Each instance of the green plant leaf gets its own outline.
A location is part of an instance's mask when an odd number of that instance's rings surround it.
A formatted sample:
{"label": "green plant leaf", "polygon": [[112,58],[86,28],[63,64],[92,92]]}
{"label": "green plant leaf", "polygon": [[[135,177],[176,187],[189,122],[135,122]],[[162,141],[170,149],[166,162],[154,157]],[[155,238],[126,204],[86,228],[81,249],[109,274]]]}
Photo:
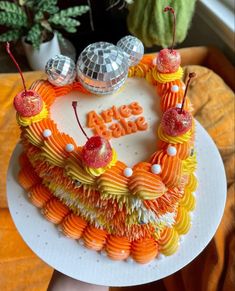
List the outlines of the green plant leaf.
{"label": "green plant leaf", "polygon": [[19,39],[21,37],[22,33],[20,30],[12,30],[8,31],[0,35],[0,42],[6,42],[15,41]]}
{"label": "green plant leaf", "polygon": [[27,18],[26,18],[22,15],[17,14],[9,12],[0,12],[0,25],[4,25],[8,27],[27,27]]}
{"label": "green plant leaf", "polygon": [[84,14],[88,11],[89,11],[89,6],[83,5],[79,6],[71,7],[70,8],[62,10],[58,13],[56,14],[59,15],[61,17],[75,17],[80,16]]}
{"label": "green plant leaf", "polygon": [[42,11],[38,11],[35,15],[34,18],[35,22],[38,22],[44,19],[44,13]]}
{"label": "green plant leaf", "polygon": [[68,32],[71,33],[76,33],[77,29],[76,27],[72,26],[64,26],[63,29]]}
{"label": "green plant leaf", "polygon": [[3,11],[17,14],[26,19],[27,19],[27,16],[25,12],[21,7],[14,3],[6,1],[0,1],[0,10],[4,10]]}
{"label": "green plant leaf", "polygon": [[57,7],[57,2],[59,1],[55,0],[43,0],[39,1],[39,2],[37,6],[37,10],[40,11],[46,12],[50,14],[54,14],[58,12],[59,11],[59,7]]}
{"label": "green plant leaf", "polygon": [[39,49],[39,48],[41,41],[41,36],[43,28],[40,24],[37,24],[33,25],[31,29],[29,31],[26,37],[26,40],[30,42],[35,49]]}
{"label": "green plant leaf", "polygon": [[56,14],[52,16],[48,19],[49,24],[50,23],[52,23],[56,25],[71,27],[75,27],[80,25],[80,22],[77,20],[67,17],[62,17],[58,14]]}

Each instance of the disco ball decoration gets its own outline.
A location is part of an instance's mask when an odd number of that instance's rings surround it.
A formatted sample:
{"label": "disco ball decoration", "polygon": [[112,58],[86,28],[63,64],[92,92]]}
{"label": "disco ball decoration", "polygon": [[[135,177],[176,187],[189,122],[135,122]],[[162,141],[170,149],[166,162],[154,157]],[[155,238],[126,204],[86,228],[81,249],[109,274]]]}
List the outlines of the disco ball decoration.
{"label": "disco ball decoration", "polygon": [[48,61],[45,67],[45,70],[48,76],[48,81],[52,84],[56,86],[64,86],[73,82],[76,76],[75,64],[73,60],[70,58],[66,56],[62,55],[56,55],[56,56],[48,60]]}
{"label": "disco ball decoration", "polygon": [[129,66],[132,66],[137,65],[142,58],[144,53],[144,47],[141,41],[137,38],[130,35],[129,35],[122,38],[118,41],[117,46],[123,51],[126,56],[127,57]]}
{"label": "disco ball decoration", "polygon": [[78,78],[85,88],[92,93],[100,95],[110,94],[119,89],[124,83],[127,77],[128,73],[128,61],[123,52],[119,48],[112,44],[105,42],[98,42],[90,45],[85,48],[80,55],[77,62],[77,74]]}

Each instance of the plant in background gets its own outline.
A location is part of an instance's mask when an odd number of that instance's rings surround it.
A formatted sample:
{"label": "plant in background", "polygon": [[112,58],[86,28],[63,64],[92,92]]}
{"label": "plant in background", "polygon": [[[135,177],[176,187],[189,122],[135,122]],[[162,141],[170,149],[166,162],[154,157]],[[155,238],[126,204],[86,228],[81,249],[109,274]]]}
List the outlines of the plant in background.
{"label": "plant in background", "polygon": [[62,10],[59,9],[58,4],[58,0],[20,0],[14,2],[4,1],[0,1],[0,25],[5,26],[8,30],[0,35],[0,42],[15,41],[24,36],[26,41],[31,44],[37,50],[42,42],[49,41],[55,31],[56,32],[60,40],[65,41],[62,35],[57,29],[63,29],[70,33],[75,33],[80,22],[75,18],[84,14],[89,10],[88,6],[84,5],[72,7]]}

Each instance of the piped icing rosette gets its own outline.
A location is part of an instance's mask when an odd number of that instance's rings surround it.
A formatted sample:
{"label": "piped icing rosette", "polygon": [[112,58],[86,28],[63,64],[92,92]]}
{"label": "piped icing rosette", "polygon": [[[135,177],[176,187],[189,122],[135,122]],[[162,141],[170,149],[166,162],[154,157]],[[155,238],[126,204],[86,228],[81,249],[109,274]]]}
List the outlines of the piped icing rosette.
{"label": "piped icing rosette", "polygon": [[160,73],[157,69],[157,67],[155,67],[155,69],[153,71],[153,76],[155,80],[159,83],[166,83],[171,82],[177,80],[181,80],[183,76],[183,70],[180,66],[179,68],[176,72],[172,73]]}
{"label": "piped icing rosette", "polygon": [[49,137],[51,135],[55,135],[58,131],[57,126],[54,122],[54,121],[49,118],[47,118],[35,123],[34,123],[26,128],[25,129],[23,133],[26,139],[32,144],[38,147],[42,146],[44,144],[45,136],[46,138]]}
{"label": "piped icing rosette", "polygon": [[48,117],[49,113],[45,103],[43,101],[43,106],[41,112],[36,115],[28,117],[25,117],[21,116],[18,112],[16,115],[16,119],[19,125],[25,127],[30,125],[36,122],[38,122]]}
{"label": "piped icing rosette", "polygon": [[35,91],[40,94],[40,95],[47,106],[51,106],[55,100],[56,96],[55,92],[55,88],[47,81],[43,80],[37,80],[31,85],[30,89]]}
{"label": "piped icing rosette", "polygon": [[61,167],[65,166],[65,160],[70,154],[66,149],[66,144],[71,144],[76,149],[76,145],[74,141],[69,135],[62,133],[57,133],[57,134],[49,136],[44,142],[43,146],[41,147],[42,153],[42,157],[48,162],[53,165]]}
{"label": "piped icing rosette", "polygon": [[[168,146],[171,145],[175,147],[177,152],[177,156],[182,160],[184,160],[188,158],[190,156],[192,148],[193,148],[193,142],[188,141],[188,142],[172,144],[168,143],[164,141],[160,140],[158,143],[158,148],[163,150],[167,151]],[[153,154],[152,158],[154,156]]]}
{"label": "piped icing rosette", "polygon": [[191,221],[189,213],[185,207],[179,206],[177,211],[176,222],[174,226],[175,229],[177,230],[178,234],[186,234],[189,230],[191,226]]}
{"label": "piped icing rosette", "polygon": [[59,224],[63,219],[70,211],[68,207],[61,202],[56,198],[52,198],[44,205],[41,211],[42,211],[42,213],[45,217],[48,220],[55,224]]}
{"label": "piped icing rosette", "polygon": [[179,186],[181,181],[182,175],[182,161],[176,156],[170,156],[163,150],[159,150],[161,151],[158,151],[151,157],[150,162],[152,164],[157,164],[161,165],[161,173],[158,175],[160,176],[162,180],[168,188],[171,188]]}
{"label": "piped icing rosette", "polygon": [[137,195],[140,199],[149,200],[155,199],[162,196],[166,191],[166,188],[164,184],[159,176],[152,173],[151,172],[151,164],[149,163],[138,163],[133,169],[133,174],[130,179],[129,184],[129,188],[131,191],[132,195]]}
{"label": "piped icing rosette", "polygon": [[143,264],[147,263],[152,260],[157,256],[158,252],[158,246],[155,240],[151,238],[144,238],[133,242],[131,248],[131,252],[132,256],[136,262]]}
{"label": "piped icing rosette", "polygon": [[123,162],[118,161],[115,166],[109,169],[98,178],[97,182],[97,186],[100,192],[102,197],[104,197],[108,198],[108,197],[117,199],[121,196],[126,196],[130,195],[130,191],[128,185],[128,178],[124,176],[123,172],[126,167],[126,166]]}
{"label": "piped icing rosette", "polygon": [[28,196],[32,204],[33,204],[37,207],[42,208],[45,204],[47,202],[53,197],[53,195],[49,189],[43,185],[41,184],[36,184],[35,186],[31,187],[28,193]]}
{"label": "piped icing rosette", "polygon": [[114,260],[124,260],[128,258],[130,254],[131,247],[131,243],[127,237],[120,237],[111,235],[107,238],[106,242],[105,249],[107,253],[108,257],[109,257]]}
{"label": "piped icing rosette", "polygon": [[157,81],[156,86],[157,93],[160,97],[164,95],[165,95],[166,92],[175,91],[175,88],[181,92],[185,90],[185,84],[179,79],[175,80],[173,80],[169,82],[165,83],[158,83]]}
{"label": "piped icing rosette", "polygon": [[82,235],[83,232],[87,225],[87,222],[79,216],[72,213],[71,213],[64,218],[60,225],[60,228],[61,230],[67,237],[75,239],[79,239]]}
{"label": "piped icing rosette", "polygon": [[30,165],[24,166],[26,167],[21,168],[18,174],[18,180],[21,186],[26,190],[28,190],[33,186],[37,184],[41,183],[41,180],[35,172],[32,166]]}
{"label": "piped icing rosette", "polygon": [[112,167],[116,164],[117,160],[117,154],[115,150],[113,148],[112,151],[112,158],[110,162],[109,162],[107,166],[102,167],[98,168],[89,167],[84,165],[84,168],[89,175],[96,177],[100,176],[102,174],[108,170],[106,169],[108,169]]}
{"label": "piped icing rosette", "polygon": [[102,250],[106,241],[107,233],[105,230],[99,229],[92,226],[88,226],[85,230],[83,234],[83,237],[84,245],[89,248],[93,250],[99,251]]}
{"label": "piped icing rosette", "polygon": [[179,236],[177,232],[174,228],[165,228],[165,230],[161,233],[161,237],[158,241],[159,248],[159,252],[167,256],[169,256],[176,252],[179,246]]}
{"label": "piped icing rosette", "polygon": [[172,144],[185,143],[189,141],[192,137],[192,129],[189,130],[184,134],[177,136],[171,136],[167,134],[163,131],[161,124],[158,128],[158,133],[159,139],[168,143]]}
{"label": "piped icing rosette", "polygon": [[195,197],[190,190],[186,187],[184,193],[183,197],[182,198],[179,203],[180,203],[180,205],[189,211],[193,211],[195,207],[196,203],[196,201]]}

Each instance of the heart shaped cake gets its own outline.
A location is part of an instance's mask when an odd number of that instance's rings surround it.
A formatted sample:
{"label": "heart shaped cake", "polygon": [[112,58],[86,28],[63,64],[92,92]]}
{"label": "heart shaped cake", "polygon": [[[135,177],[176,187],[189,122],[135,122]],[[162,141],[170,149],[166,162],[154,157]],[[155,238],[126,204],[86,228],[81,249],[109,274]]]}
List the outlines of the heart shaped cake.
{"label": "heart shaped cake", "polygon": [[[194,173],[196,168],[196,155],[194,147],[195,125],[191,116],[192,106],[185,93],[186,86],[182,81],[183,69],[179,66],[175,72],[166,73],[158,70],[156,57],[145,55],[138,64],[129,68],[128,77],[123,87],[113,94],[99,96],[89,93],[82,83],[76,80],[66,86],[55,86],[47,80],[39,80],[33,83],[30,89],[42,97],[41,111],[26,117],[17,110],[17,121],[20,126],[23,151],[19,161],[21,168],[18,176],[19,182],[28,194],[30,200],[48,220],[57,225],[65,235],[78,241],[92,250],[105,252],[112,260],[124,260],[132,257],[137,263],[146,263],[158,257],[158,253],[169,256],[178,250],[180,235],[185,235],[190,229],[190,212],[195,208],[195,198],[194,193],[197,187],[197,180]],[[76,123],[76,115],[86,135],[86,137]]]}

